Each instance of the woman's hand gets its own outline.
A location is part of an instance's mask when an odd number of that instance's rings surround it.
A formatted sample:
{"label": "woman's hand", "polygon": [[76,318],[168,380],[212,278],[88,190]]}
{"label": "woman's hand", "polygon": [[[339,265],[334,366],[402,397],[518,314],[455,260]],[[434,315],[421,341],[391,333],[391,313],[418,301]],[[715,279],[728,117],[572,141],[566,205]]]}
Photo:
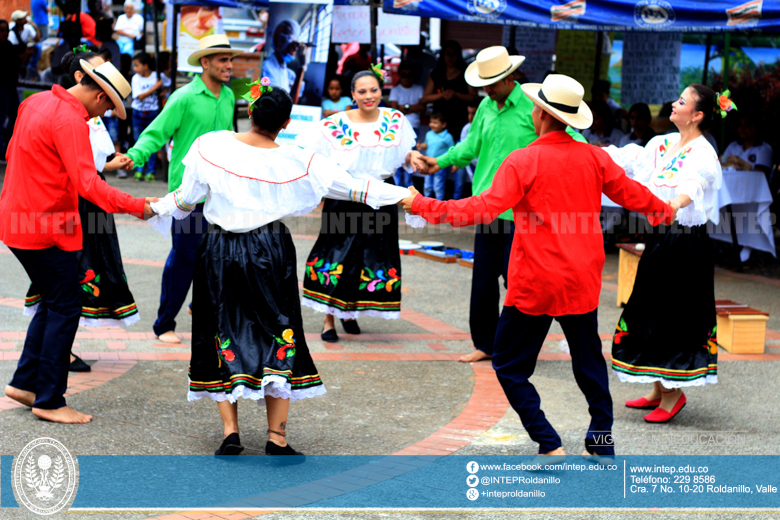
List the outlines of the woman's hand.
{"label": "woman's hand", "polygon": [[411,212],[412,205],[414,200],[419,193],[412,185],[408,188],[411,193],[411,195],[399,201],[398,205],[402,206],[405,211]]}
{"label": "woman's hand", "polygon": [[420,152],[416,151],[412,151],[410,154],[410,163],[414,170],[414,171],[422,174],[426,174],[428,169],[428,165],[425,160],[425,158]]}
{"label": "woman's hand", "polygon": [[125,168],[129,163],[132,163],[131,159],[125,155],[118,152],[113,159],[105,164],[103,171],[113,171]]}

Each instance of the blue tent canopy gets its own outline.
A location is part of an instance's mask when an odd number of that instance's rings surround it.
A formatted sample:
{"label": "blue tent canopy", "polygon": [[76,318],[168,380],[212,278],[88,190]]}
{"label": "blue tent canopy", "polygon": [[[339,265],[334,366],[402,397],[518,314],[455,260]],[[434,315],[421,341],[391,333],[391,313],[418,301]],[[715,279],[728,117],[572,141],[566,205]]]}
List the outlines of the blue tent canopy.
{"label": "blue tent canopy", "polygon": [[267,9],[270,4],[270,0],[174,0],[170,3],[177,5],[200,5],[218,7],[244,8],[259,9]]}
{"label": "blue tent canopy", "polygon": [[578,0],[384,0],[383,12],[461,21],[557,29],[580,30],[689,32],[719,32],[743,30],[780,30],[780,1],[771,0]]}

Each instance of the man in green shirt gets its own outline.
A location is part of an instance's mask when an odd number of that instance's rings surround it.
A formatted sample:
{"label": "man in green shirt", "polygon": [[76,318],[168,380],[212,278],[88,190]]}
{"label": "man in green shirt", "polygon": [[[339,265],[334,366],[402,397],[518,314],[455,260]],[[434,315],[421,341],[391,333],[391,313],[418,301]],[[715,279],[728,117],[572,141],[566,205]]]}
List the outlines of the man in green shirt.
{"label": "man in green shirt", "polygon": [[[199,43],[199,49],[189,57],[188,63],[193,66],[202,66],[204,72],[187,85],[175,91],[170,97],[160,115],[147,127],[127,154],[137,166],[141,166],[173,137],[174,144],[169,169],[169,192],[175,191],[181,184],[184,171],[183,160],[195,139],[208,132],[232,129],[235,98],[233,92],[226,84],[230,80],[233,57],[243,51],[230,48],[228,38],[222,34],[202,38]],[[203,204],[198,204],[195,210],[183,220],[174,220],[172,227],[172,246],[163,271],[160,304],[153,331],[165,343],[181,343],[180,339],[175,335],[175,319],[185,300],[193,279],[195,255],[205,225],[203,219]]]}
{"label": "man in green shirt", "polygon": [[[482,87],[488,95],[480,104],[465,140],[453,147],[445,154],[436,158],[426,158],[429,174],[451,166],[464,167],[478,158],[473,178],[472,192],[475,196],[490,188],[496,171],[511,152],[526,147],[537,138],[532,119],[533,102],[525,96],[513,77],[513,73],[526,58],[519,56],[510,56],[503,46],[484,48],[465,72],[465,81],[475,88]],[[473,362],[491,358],[499,317],[500,297],[499,278],[503,276],[506,288],[507,270],[514,232],[513,213],[509,210],[490,223],[476,225],[469,323],[475,351],[460,358],[461,362]],[[578,140],[585,141],[579,133],[567,128],[568,132]]]}

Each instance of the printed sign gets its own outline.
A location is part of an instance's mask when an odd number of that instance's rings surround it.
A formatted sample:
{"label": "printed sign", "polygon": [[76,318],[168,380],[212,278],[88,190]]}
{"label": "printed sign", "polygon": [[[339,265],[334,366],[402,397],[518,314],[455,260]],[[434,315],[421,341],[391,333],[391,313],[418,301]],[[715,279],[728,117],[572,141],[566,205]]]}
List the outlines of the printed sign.
{"label": "printed sign", "polygon": [[292,111],[290,116],[291,121],[287,128],[282,130],[277,137],[276,142],[279,144],[295,144],[296,137],[301,133],[307,130],[320,121],[322,111],[321,107],[308,106],[302,105],[293,105]]}
{"label": "printed sign", "polygon": [[[333,29],[331,39],[332,43],[370,43],[370,8],[366,6],[334,6],[333,15]],[[376,32],[378,44],[415,45],[419,43],[420,33],[420,17],[389,14],[385,14],[380,8],[378,12],[378,24]]]}
{"label": "printed sign", "polygon": [[727,26],[731,26],[735,25],[750,26],[756,25],[760,21],[762,12],[763,0],[754,0],[739,6],[725,10],[728,18]]}
{"label": "printed sign", "polygon": [[631,32],[624,35],[622,63],[621,98],[622,103],[627,106],[636,103],[661,104],[676,99],[679,94],[681,49],[682,45],[682,33],[635,33]]}

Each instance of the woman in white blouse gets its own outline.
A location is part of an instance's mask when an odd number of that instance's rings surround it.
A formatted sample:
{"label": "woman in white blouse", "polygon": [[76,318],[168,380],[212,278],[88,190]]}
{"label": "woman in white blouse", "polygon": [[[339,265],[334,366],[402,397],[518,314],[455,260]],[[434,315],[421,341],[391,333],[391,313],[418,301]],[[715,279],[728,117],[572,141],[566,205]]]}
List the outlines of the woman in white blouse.
{"label": "woman in white blouse", "polygon": [[[356,318],[365,315],[394,319],[400,318],[401,288],[401,267],[398,243],[398,213],[395,207],[381,208],[373,211],[360,205],[360,194],[356,192],[350,201],[326,201],[322,213],[322,225],[320,234],[308,257],[302,304],[325,314],[321,339],[332,342],[338,340],[333,316],[340,318],[345,331],[351,334],[361,333]],[[372,71],[363,71],[353,77],[351,91],[358,108],[335,114],[322,120],[309,132],[299,135],[297,142],[331,158],[366,186],[382,184],[401,166],[410,172],[417,167],[423,171],[426,167],[420,154],[412,149],[416,143],[416,134],[402,113],[393,109],[379,107],[382,95],[383,77]],[[339,283],[333,283],[331,276],[336,272],[340,275]]]}
{"label": "woman in white blouse", "polygon": [[[269,437],[266,454],[299,455],[285,440],[289,402],[326,393],[307,347],[302,324],[295,248],[289,231],[279,219],[312,211],[324,197],[347,200],[356,193],[362,202],[374,208],[399,201],[411,193],[405,188],[357,180],[329,159],[299,147],[274,143],[279,131],[289,125],[292,101],[285,89],[258,85],[252,86],[251,131],[239,134],[223,131],[206,134],[194,142],[183,162],[186,167],[181,187],[152,206],[157,215],[149,223],[165,234],[170,228],[170,217],[184,219],[205,196],[204,215],[210,226],[198,249],[193,287],[193,325],[188,400],[195,400],[207,396],[216,401],[224,426],[224,440],[216,455],[235,455],[243,451],[239,436],[237,398],[266,400]],[[339,283],[340,273],[334,273],[329,283]]]}
{"label": "woman in white blouse", "polygon": [[[653,409],[644,419],[649,422],[666,422],[673,418],[687,402],[682,387],[717,383],[717,356],[713,258],[706,223],[717,211],[717,191],[721,185],[721,168],[715,151],[702,134],[712,123],[717,94],[706,86],[694,84],[686,88],[674,104],[670,119],[680,132],[654,137],[644,148],[631,144],[619,149],[612,147],[605,148],[614,160],[663,200],[667,200],[677,212],[675,224],[650,232],[648,243],[640,261],[632,294],[618,323],[612,350],[614,372],[622,382],[654,383],[650,394],[624,403],[630,408]],[[682,288],[684,296],[681,300],[678,296]]]}

